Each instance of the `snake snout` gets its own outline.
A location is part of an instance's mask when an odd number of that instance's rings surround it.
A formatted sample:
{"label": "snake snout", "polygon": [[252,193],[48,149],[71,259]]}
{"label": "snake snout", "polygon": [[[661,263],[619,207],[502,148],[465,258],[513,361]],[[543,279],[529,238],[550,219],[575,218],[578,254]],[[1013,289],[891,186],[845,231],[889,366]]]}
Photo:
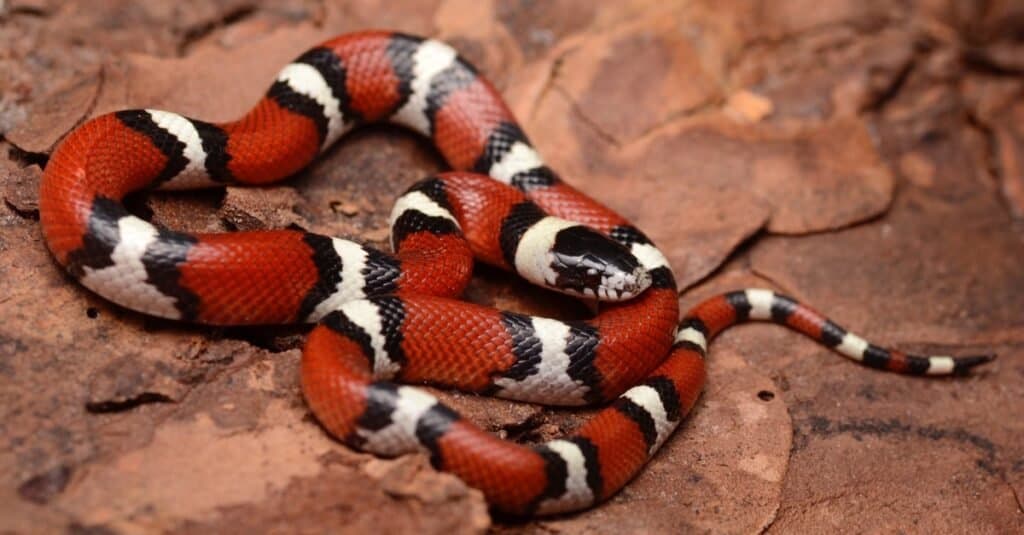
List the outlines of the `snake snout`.
{"label": "snake snout", "polygon": [[633,298],[651,285],[651,276],[630,251],[620,244],[590,228],[582,226],[575,226],[560,231],[551,252],[552,257],[551,268],[556,275],[554,285],[557,290],[573,295],[605,301],[619,301]]}

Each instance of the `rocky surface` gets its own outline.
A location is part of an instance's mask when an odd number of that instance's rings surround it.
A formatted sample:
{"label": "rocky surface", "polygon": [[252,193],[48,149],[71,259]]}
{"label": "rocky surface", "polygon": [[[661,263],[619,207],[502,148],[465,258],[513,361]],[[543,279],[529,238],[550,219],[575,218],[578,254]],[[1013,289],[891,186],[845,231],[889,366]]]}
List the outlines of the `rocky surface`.
{"label": "rocky surface", "polygon": [[[1024,9],[1016,2],[797,0],[591,3],[580,0],[524,1],[343,2],[234,0],[171,2],[0,0],[0,259],[0,532],[181,533],[366,531],[431,533],[924,532],[1004,533],[1024,529],[1024,385]],[[367,27],[387,27],[447,39],[497,84],[545,157],[570,181],[630,217],[665,249],[683,284],[682,308],[720,291],[757,284],[785,291],[879,342],[917,350],[959,353],[995,350],[1000,360],[966,379],[913,379],[866,370],[776,326],[754,325],[726,332],[711,350],[709,384],[693,415],[634,482],[605,505],[580,514],[533,522],[491,517],[480,494],[416,456],[384,461],[342,447],[317,426],[301,399],[295,374],[305,327],[213,328],[175,324],[119,309],[80,287],[50,259],[38,227],[38,180],[51,150],[69,130],[92,115],[127,107],[158,107],[213,121],[235,118],[256,101],[282,64],[325,37]],[[134,210],[170,227],[204,232],[294,226],[385,245],[387,215],[397,191],[444,164],[426,141],[394,128],[378,127],[351,134],[301,175],[272,188],[152,196],[135,202]],[[440,394],[469,418],[510,439],[532,441],[553,438],[579,425],[586,415],[452,393]],[[481,268],[466,297],[480,303],[563,317],[583,317],[586,309]]]}

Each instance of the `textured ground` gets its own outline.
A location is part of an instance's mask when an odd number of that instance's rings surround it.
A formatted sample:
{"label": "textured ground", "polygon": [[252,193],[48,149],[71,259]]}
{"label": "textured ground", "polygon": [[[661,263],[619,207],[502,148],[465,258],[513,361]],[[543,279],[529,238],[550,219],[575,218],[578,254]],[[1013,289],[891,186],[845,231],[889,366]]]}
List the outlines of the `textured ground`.
{"label": "textured ground", "polygon": [[[1024,530],[1024,106],[1024,4],[1006,1],[730,0],[608,2],[597,11],[589,1],[282,2],[239,0],[173,2],[0,0],[0,396],[0,531],[98,533],[287,531],[656,533],[931,532],[1003,533]],[[295,372],[304,328],[214,329],[154,320],[119,309],[84,291],[54,265],[40,237],[37,207],[39,171],[56,142],[86,117],[125,107],[161,107],[208,120],[233,119],[255,102],[281,65],[324,37],[366,27],[388,27],[446,39],[482,69],[504,93],[536,144],[563,176],[631,218],[664,248],[684,283],[681,307],[723,290],[755,284],[786,291],[875,340],[910,349],[958,353],[995,349],[1001,359],[968,379],[922,380],[868,371],[775,326],[746,326],[725,334],[711,351],[709,384],[692,417],[634,482],[607,504],[583,514],[523,524],[490,518],[481,496],[416,456],[382,461],[341,447],[315,425],[299,394]],[[206,231],[293,226],[384,244],[387,214],[397,191],[443,165],[428,143],[402,131],[377,127],[351,135],[306,172],[276,188],[151,197],[137,201],[134,209],[172,227]],[[525,441],[551,438],[579,424],[579,414],[450,394],[451,403],[494,432]],[[580,307],[481,269],[468,296],[470,300],[569,318],[587,313]]]}

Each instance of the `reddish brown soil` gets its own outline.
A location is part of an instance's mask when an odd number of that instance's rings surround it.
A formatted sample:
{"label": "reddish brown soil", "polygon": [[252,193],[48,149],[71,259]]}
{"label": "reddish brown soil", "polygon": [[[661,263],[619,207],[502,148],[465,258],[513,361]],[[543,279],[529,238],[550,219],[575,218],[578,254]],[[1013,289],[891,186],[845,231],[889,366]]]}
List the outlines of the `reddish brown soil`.
{"label": "reddish brown soil", "polygon": [[[0,0],[0,365],[0,532],[140,533],[309,532],[521,533],[834,532],[1004,533],[1024,530],[1024,7],[1014,2],[794,0],[660,2],[519,1],[345,2],[233,0],[175,2]],[[151,319],[113,306],[80,287],[53,263],[40,236],[37,203],[38,178],[55,143],[86,118],[124,107],[158,107],[213,121],[235,118],[256,101],[282,64],[325,37],[368,27],[387,27],[446,39],[499,86],[540,150],[568,180],[627,215],[663,246],[682,281],[681,307],[723,290],[757,284],[785,291],[882,344],[943,353],[998,352],[999,360],[967,378],[934,381],[868,371],[776,326],[758,325],[731,330],[711,348],[709,384],[693,415],[638,478],[608,503],[582,514],[523,523],[491,518],[479,493],[432,469],[422,456],[383,461],[345,448],[318,428],[301,398],[295,377],[304,328],[215,329]],[[387,214],[396,194],[413,181],[444,166],[428,143],[395,128],[371,128],[349,136],[306,171],[274,188],[149,197],[138,208],[170,227],[205,231],[293,226],[385,244]],[[445,393],[452,405],[494,432],[525,441],[551,438],[579,425],[580,414]],[[477,302],[571,318],[586,310],[481,269],[468,295]]]}

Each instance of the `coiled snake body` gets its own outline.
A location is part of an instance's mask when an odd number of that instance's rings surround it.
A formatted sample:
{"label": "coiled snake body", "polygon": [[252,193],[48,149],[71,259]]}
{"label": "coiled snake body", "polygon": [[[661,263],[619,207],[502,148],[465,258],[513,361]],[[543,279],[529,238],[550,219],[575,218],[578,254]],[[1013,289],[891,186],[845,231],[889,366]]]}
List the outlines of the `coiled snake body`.
{"label": "coiled snake body", "polygon": [[[306,401],[322,424],[336,437],[356,447],[386,456],[425,450],[436,468],[452,472],[484,493],[495,509],[519,515],[556,513],[588,507],[614,494],[640,470],[693,406],[705,381],[704,359],[709,341],[725,328],[747,320],[774,320],[866,365],[904,373],[948,375],[987,361],[990,357],[920,357],[876,347],[788,297],[758,288],[732,292],[703,302],[679,319],[676,285],[668,262],[647,237],[622,217],[562,181],[541,159],[494,88],[448,45],[402,34],[376,31],[342,35],[306,52],[280,72],[265,97],[239,121],[217,125],[158,110],[127,110],[94,118],[71,133],[54,153],[45,170],[40,197],[41,220],[47,243],[58,261],[85,286],[115,303],[147,314],[208,324],[263,324],[317,321],[302,353],[301,382]],[[294,230],[191,234],[161,228],[127,213],[120,200],[128,193],[144,189],[178,189],[273,182],[299,171],[349,129],[381,120],[403,125],[429,138],[455,171],[420,181],[398,199],[391,215],[393,255],[344,240]],[[563,406],[612,402],[571,436],[539,445],[521,445],[496,438],[464,420],[425,391],[391,382],[436,384],[509,398]],[[474,259],[511,270],[533,282],[564,293],[608,302],[592,320],[569,322],[500,311],[455,300],[469,280]]]}

